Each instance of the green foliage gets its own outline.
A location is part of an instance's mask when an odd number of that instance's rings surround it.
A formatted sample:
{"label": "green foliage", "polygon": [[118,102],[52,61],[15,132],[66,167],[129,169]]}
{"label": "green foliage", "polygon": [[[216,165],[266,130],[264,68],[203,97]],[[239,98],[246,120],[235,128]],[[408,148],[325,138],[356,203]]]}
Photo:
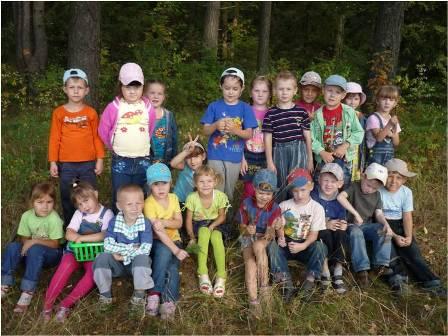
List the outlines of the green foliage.
{"label": "green foliage", "polygon": [[1,64],[1,84],[2,90],[1,103],[1,107],[2,117],[9,111],[14,111],[16,112],[26,110],[25,107],[27,104],[28,98],[27,100],[26,84],[24,79],[22,75],[11,66],[6,64]]}

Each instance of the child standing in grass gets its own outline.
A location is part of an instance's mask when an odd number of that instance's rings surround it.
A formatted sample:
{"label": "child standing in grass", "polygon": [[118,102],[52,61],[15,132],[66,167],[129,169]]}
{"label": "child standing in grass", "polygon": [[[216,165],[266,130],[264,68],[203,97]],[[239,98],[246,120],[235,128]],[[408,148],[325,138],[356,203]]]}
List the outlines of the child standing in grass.
{"label": "child standing in grass", "polygon": [[[177,302],[179,298],[179,288],[180,284],[179,271],[179,261],[184,259],[188,254],[180,248],[181,242],[179,231],[182,225],[182,217],[178,199],[176,195],[170,192],[171,180],[171,173],[168,167],[162,163],[155,163],[148,168],[147,173],[147,179],[151,194],[145,201],[144,208],[145,217],[150,219],[156,233],[151,254],[153,262],[152,266],[153,270],[154,286],[149,293],[146,309],[149,315],[156,316],[160,313],[162,319],[169,319],[174,317]],[[163,239],[162,235],[168,237],[168,239]]]}
{"label": "child standing in grass", "polygon": [[397,116],[392,114],[394,109],[397,105],[399,98],[399,91],[398,87],[391,85],[385,85],[380,88],[376,95],[377,112],[376,112],[369,116],[366,123],[366,141],[369,152],[369,163],[375,162],[382,165],[394,157],[395,147],[399,146],[399,134],[401,130]]}
{"label": "child standing in grass", "polygon": [[63,222],[54,209],[56,197],[55,187],[50,183],[44,182],[33,186],[30,197],[30,203],[32,208],[24,213],[21,218],[17,233],[20,237],[20,242],[12,242],[7,245],[2,255],[1,278],[1,297],[4,297],[14,283],[14,274],[21,262],[24,261],[25,265],[25,271],[21,283],[21,295],[14,309],[14,312],[21,313],[25,312],[30,304],[38,283],[41,273],[43,267],[55,267],[59,262],[62,255],[62,250],[60,245],[64,235],[63,230]]}
{"label": "child standing in grass", "polygon": [[50,163],[50,176],[60,178],[60,190],[64,221],[64,226],[68,225],[76,209],[70,200],[70,187],[74,180],[78,179],[96,186],[96,175],[100,175],[103,170],[104,146],[98,135],[98,115],[94,109],[83,102],[89,91],[88,81],[86,73],[79,69],[68,69],[63,75],[64,92],[67,96],[68,102],[56,108],[53,112],[49,139],[48,156]]}
{"label": "child standing in grass", "polygon": [[[186,227],[187,233],[190,238],[190,246],[196,243],[196,236],[200,250],[198,254],[198,266],[197,271],[199,278],[199,287],[201,292],[209,295],[213,293],[214,297],[220,298],[224,296],[225,290],[226,271],[225,262],[225,252],[223,240],[223,235],[225,228],[226,211],[229,206],[228,198],[225,193],[215,189],[219,181],[220,176],[211,167],[203,166],[196,171],[194,175],[194,180],[197,191],[190,194],[187,198],[185,205],[187,210],[186,217]],[[215,284],[213,288],[209,277],[207,265],[208,251],[210,242],[212,244],[217,272]]]}
{"label": "child standing in grass", "polygon": [[166,85],[162,81],[156,80],[150,80],[146,82],[146,90],[145,94],[149,99],[155,110],[155,114],[156,118],[154,131],[151,137],[151,163],[161,162],[168,165],[173,157],[177,155],[177,125],[174,116],[174,114],[163,106],[166,96]]}
{"label": "child standing in grass", "polygon": [[267,169],[261,169],[255,175],[253,179],[253,185],[255,189],[255,197],[249,197],[245,198],[239,209],[236,220],[240,225],[240,229],[241,233],[240,240],[245,266],[245,278],[249,299],[250,306],[257,313],[260,309],[260,304],[257,293],[258,288],[261,296],[269,295],[268,288],[269,278],[268,269],[267,246],[275,237],[275,228],[276,224],[281,226],[281,211],[279,205],[273,201],[274,192],[277,192],[277,179],[276,174]]}
{"label": "child standing in grass", "polygon": [[251,138],[253,134],[252,129],[257,127],[258,125],[251,108],[247,103],[240,101],[240,97],[244,89],[244,75],[242,71],[236,68],[228,68],[222,73],[220,82],[223,98],[210,104],[201,120],[205,134],[209,137],[207,152],[208,152],[208,165],[223,177],[223,180],[218,187],[218,189],[225,192],[230,200],[232,200],[235,186],[238,179],[242,161],[244,148],[244,140]]}
{"label": "child standing in grass", "polygon": [[126,63],[121,68],[119,74],[119,94],[106,108],[101,117],[98,132],[105,145],[112,151],[111,175],[112,181],[112,208],[117,214],[116,201],[116,193],[119,187],[126,184],[137,184],[144,188],[146,180],[146,170],[150,163],[150,140],[154,130],[156,118],[154,109],[149,100],[143,94],[144,75],[140,66],[134,63]]}
{"label": "child standing in grass", "polygon": [[272,84],[270,80],[263,76],[257,76],[251,83],[251,93],[252,109],[258,124],[258,128],[254,129],[252,138],[246,140],[241,168],[240,172],[244,183],[242,199],[255,195],[255,190],[252,183],[253,176],[258,170],[266,167],[266,161],[263,134],[261,131],[262,123],[265,115],[268,109],[267,105],[271,98]]}
{"label": "child standing in grass", "polygon": [[443,286],[439,277],[433,273],[422,255],[419,247],[413,235],[413,220],[412,216],[413,206],[413,197],[411,189],[405,186],[408,178],[416,176],[416,174],[409,171],[406,162],[396,158],[388,161],[385,165],[388,170],[388,178],[385,186],[380,189],[383,204],[384,214],[393,232],[393,242],[391,252],[391,265],[392,273],[388,277],[389,283],[393,291],[397,294],[402,294],[405,289],[407,270],[422,288],[434,295],[446,298],[447,294],[446,290]]}
{"label": "child standing in grass", "polygon": [[313,71],[309,71],[304,74],[301,78],[300,83],[300,99],[295,102],[297,106],[305,109],[308,113],[310,122],[314,119],[314,113],[320,108],[321,104],[317,100],[320,94],[322,86],[321,78],[319,74]]}
{"label": "child standing in grass", "polygon": [[[98,192],[93,186],[86,182],[73,182],[71,196],[74,204],[78,207],[66,231],[66,240],[77,243],[102,242],[104,239],[104,235],[109,223],[113,216],[113,212],[100,204],[98,200]],[[84,269],[85,273],[67,297],[60,302],[56,317],[57,322],[64,322],[70,311],[70,309],[75,303],[86,295],[94,288],[95,284],[93,278],[93,261],[78,262],[70,248],[68,246],[50,282],[45,296],[44,307],[42,315],[46,321],[50,321],[55,300],[61,293],[73,273],[81,267]]]}

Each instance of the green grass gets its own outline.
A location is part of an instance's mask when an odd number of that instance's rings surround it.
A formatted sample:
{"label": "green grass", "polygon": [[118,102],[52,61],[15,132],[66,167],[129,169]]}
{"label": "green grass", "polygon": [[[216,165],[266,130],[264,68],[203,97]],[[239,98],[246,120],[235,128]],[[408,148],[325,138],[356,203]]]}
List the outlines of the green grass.
{"label": "green grass", "polygon": [[[20,293],[17,287],[2,302],[2,333],[7,334],[277,334],[447,334],[447,318],[446,301],[433,298],[413,287],[413,294],[402,300],[395,299],[384,284],[378,281],[367,292],[362,292],[355,286],[350,274],[346,274],[351,290],[344,296],[339,296],[332,292],[314,295],[311,302],[306,303],[297,298],[289,305],[283,304],[275,289],[267,310],[260,320],[254,320],[248,312],[247,296],[244,284],[244,267],[238,244],[234,243],[227,251],[229,277],[225,297],[221,300],[203,296],[198,292],[195,271],[195,260],[190,258],[183,262],[181,268],[181,296],[175,321],[168,322],[138,314],[130,314],[128,304],[132,291],[131,281],[126,279],[114,280],[113,291],[116,302],[111,311],[105,313],[98,310],[96,290],[78,304],[65,324],[61,325],[53,321],[46,325],[40,317],[45,289],[54,270],[45,270],[37,292],[27,313],[22,315],[11,313]],[[415,233],[424,255],[435,272],[440,275],[446,284],[446,206],[446,144],[445,140],[446,112],[443,108],[419,104],[400,116],[403,130],[398,156],[410,162],[412,168],[420,174],[408,182],[414,192],[415,206]],[[28,206],[26,200],[31,184],[49,178],[46,156],[47,151],[50,110],[42,111],[37,110],[15,115],[3,115],[2,120],[2,247],[4,247],[13,227]],[[183,111],[176,114],[179,127],[180,147],[188,138],[188,131],[194,135],[200,132],[199,122],[202,112]],[[106,170],[99,180],[100,198],[107,205],[110,198],[110,162],[106,159]],[[303,267],[292,267],[295,280],[301,280]],[[239,205],[239,199],[235,196],[234,209]],[[202,143],[206,144],[206,138],[202,137]],[[73,288],[64,289],[65,294]]]}

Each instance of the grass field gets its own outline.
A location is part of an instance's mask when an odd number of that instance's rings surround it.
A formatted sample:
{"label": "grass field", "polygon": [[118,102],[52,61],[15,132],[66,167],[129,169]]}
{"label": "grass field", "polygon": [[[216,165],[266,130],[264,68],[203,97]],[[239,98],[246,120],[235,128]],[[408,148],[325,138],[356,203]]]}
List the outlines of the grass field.
{"label": "grass field", "polygon": [[[69,318],[63,325],[53,322],[45,325],[40,317],[45,288],[49,281],[53,270],[45,270],[39,288],[27,313],[20,315],[12,313],[12,309],[20,294],[17,287],[2,301],[1,310],[2,323],[1,334],[448,334],[446,300],[433,298],[413,287],[411,295],[399,300],[393,297],[387,287],[378,280],[367,291],[361,292],[347,273],[347,280],[352,288],[345,296],[338,296],[334,292],[316,293],[310,303],[296,298],[289,306],[282,303],[275,289],[270,303],[262,319],[258,320],[252,318],[248,311],[247,298],[244,282],[244,267],[238,244],[234,242],[227,250],[229,276],[226,295],[220,300],[202,296],[197,289],[194,259],[190,258],[183,262],[181,268],[181,296],[175,320],[168,322],[146,316],[142,312],[129,314],[128,303],[132,290],[130,280],[120,279],[114,280],[113,291],[116,302],[112,310],[106,313],[99,311],[97,303],[97,291],[93,292],[76,306]],[[402,140],[397,156],[411,162],[412,169],[419,173],[418,177],[408,184],[414,190],[415,205],[415,235],[428,262],[436,273],[446,282],[447,193],[446,148],[446,109],[441,107],[419,105],[400,116],[403,131]],[[34,182],[48,179],[48,167],[46,159],[50,110],[42,111],[37,109],[19,114],[2,116],[2,205],[1,240],[3,249],[14,226],[28,206],[26,200],[30,185]],[[199,132],[200,112],[185,111],[177,114],[180,142],[186,141],[188,132],[195,134]],[[107,205],[110,199],[109,162],[106,160],[105,174],[99,178],[100,198]],[[292,267],[295,280],[301,279],[303,268]],[[239,205],[237,196],[233,206]]]}

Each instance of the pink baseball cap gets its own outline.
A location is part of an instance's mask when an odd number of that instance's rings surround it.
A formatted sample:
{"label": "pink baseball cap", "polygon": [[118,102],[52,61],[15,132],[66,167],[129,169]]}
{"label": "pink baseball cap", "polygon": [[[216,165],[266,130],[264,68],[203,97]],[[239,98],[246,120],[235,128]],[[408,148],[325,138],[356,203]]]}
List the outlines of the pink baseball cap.
{"label": "pink baseball cap", "polygon": [[144,82],[144,77],[143,72],[141,68],[138,64],[134,63],[125,63],[121,68],[119,74],[119,81],[124,85],[128,85],[132,82],[136,81],[142,84],[143,86]]}
{"label": "pink baseball cap", "polygon": [[361,85],[357,83],[353,82],[347,82],[347,88],[346,93],[359,93],[361,96],[361,100],[360,105],[364,104],[366,100],[366,95],[367,94],[363,93]]}

